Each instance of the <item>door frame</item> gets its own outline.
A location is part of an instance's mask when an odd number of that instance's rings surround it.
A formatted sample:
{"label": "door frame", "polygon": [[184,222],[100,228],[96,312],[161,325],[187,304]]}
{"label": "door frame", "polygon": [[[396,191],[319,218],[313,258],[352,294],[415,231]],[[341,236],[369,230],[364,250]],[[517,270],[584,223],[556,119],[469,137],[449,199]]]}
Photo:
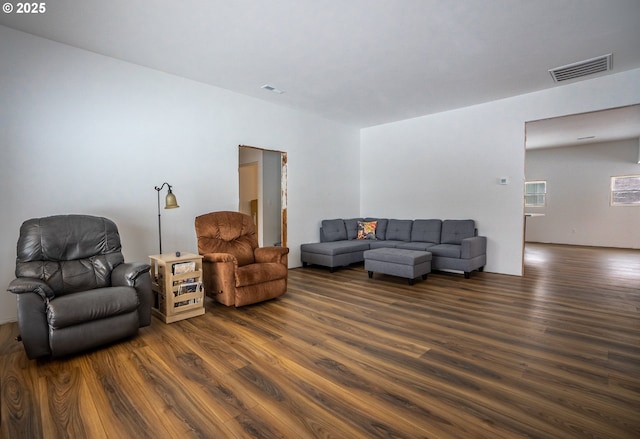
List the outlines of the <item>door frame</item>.
{"label": "door frame", "polygon": [[[247,148],[262,151],[275,152],[280,154],[281,162],[281,180],[280,185],[281,227],[281,243],[282,247],[287,247],[287,214],[288,208],[287,204],[288,196],[288,188],[287,184],[288,172],[287,174],[288,166],[287,153],[284,151],[272,149],[256,147],[251,145],[244,145],[240,144],[238,147],[238,153],[241,148]],[[240,166],[239,162],[237,166]]]}

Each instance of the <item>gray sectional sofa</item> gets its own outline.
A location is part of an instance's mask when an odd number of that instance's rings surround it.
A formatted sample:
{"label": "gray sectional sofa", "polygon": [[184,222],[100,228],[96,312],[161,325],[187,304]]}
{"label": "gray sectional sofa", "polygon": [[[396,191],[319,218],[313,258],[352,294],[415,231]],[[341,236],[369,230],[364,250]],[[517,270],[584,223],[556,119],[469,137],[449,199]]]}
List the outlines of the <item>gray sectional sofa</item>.
{"label": "gray sectional sofa", "polygon": [[[471,272],[475,270],[483,271],[486,261],[486,237],[478,236],[474,220],[463,220],[417,219],[413,220],[368,218],[322,220],[320,230],[320,242],[301,244],[301,260],[304,267],[310,264],[326,266],[332,271],[337,267],[363,262],[365,250],[380,248],[399,248],[426,251],[432,253],[431,270],[452,270],[464,272],[465,278],[469,278]],[[375,222],[375,234],[371,233],[365,237],[362,233],[358,240],[358,232],[366,222]]]}

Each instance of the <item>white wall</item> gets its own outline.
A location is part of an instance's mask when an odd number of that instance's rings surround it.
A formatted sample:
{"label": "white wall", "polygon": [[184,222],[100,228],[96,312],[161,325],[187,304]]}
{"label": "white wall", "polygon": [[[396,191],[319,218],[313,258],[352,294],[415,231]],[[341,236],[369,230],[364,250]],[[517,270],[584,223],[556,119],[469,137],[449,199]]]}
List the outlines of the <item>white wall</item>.
{"label": "white wall", "polygon": [[546,180],[548,193],[546,207],[527,208],[527,212],[544,213],[544,217],[534,217],[527,220],[526,241],[566,244],[629,248],[640,248],[640,207],[614,207],[610,205],[610,177],[615,176],[640,174],[640,166],[637,162],[638,158],[638,138],[622,141],[528,151],[526,155],[526,179],[531,180]]}
{"label": "white wall", "polygon": [[264,246],[282,245],[282,205],[281,201],[282,195],[281,174],[282,162],[281,153],[273,151],[263,151],[263,171],[262,194],[263,214],[262,241]]}
{"label": "white wall", "polygon": [[[299,266],[299,244],[318,240],[318,228],[322,217],[357,216],[359,203],[359,130],[234,93],[67,46],[0,26],[0,262],[0,282],[3,291],[14,276],[16,243],[20,224],[28,218],[68,213],[82,213],[108,216],[119,225],[126,260],[147,260],[147,256],[158,252],[156,184],[171,183],[181,208],[162,212],[163,250],[197,251],[193,217],[212,210],[238,210],[238,145],[243,144],[288,152],[288,241],[290,249],[290,266]],[[7,292],[0,294],[0,323],[15,320],[15,296]]]}
{"label": "white wall", "polygon": [[[518,275],[522,275],[523,229],[523,202],[525,123],[528,121],[640,103],[640,69],[556,87],[546,90],[460,109],[365,129],[361,133],[361,215],[400,218],[474,218],[480,233],[488,238],[487,271]],[[499,177],[509,177],[509,185],[498,185]]]}

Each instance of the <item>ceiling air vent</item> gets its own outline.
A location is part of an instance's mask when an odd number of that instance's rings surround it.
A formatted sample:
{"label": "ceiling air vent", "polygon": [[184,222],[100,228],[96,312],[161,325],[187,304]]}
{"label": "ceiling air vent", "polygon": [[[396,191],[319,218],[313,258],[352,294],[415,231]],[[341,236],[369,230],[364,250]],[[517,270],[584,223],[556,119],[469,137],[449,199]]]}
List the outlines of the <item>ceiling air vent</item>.
{"label": "ceiling air vent", "polygon": [[261,88],[272,92],[278,94],[283,94],[284,92],[285,91],[276,88],[271,85],[267,84],[266,84],[261,87]]}
{"label": "ceiling air vent", "polygon": [[552,77],[555,82],[560,82],[572,79],[578,78],[597,73],[611,70],[612,66],[612,54],[608,54],[603,56],[602,56],[551,69],[549,71]]}

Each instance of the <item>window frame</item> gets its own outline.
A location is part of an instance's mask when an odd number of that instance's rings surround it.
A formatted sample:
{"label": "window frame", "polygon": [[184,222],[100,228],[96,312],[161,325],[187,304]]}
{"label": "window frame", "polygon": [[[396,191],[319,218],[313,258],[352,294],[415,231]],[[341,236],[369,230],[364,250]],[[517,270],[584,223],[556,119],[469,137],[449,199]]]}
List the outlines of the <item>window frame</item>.
{"label": "window frame", "polygon": [[[547,180],[529,180],[525,181],[524,192],[524,203],[525,207],[537,208],[546,207],[547,205],[548,184]],[[527,185],[534,184],[539,184],[544,182],[544,192],[540,193],[535,193],[527,194]],[[541,203],[531,204],[527,203],[527,196],[542,196],[543,202]]]}
{"label": "window frame", "polygon": [[[610,176],[610,207],[640,207],[640,174],[632,174],[628,175]],[[614,186],[617,179],[637,179],[637,189],[633,189],[629,191],[618,191],[614,190]],[[615,194],[618,192],[636,192],[639,194],[635,198],[639,201],[631,202],[615,202]]]}

